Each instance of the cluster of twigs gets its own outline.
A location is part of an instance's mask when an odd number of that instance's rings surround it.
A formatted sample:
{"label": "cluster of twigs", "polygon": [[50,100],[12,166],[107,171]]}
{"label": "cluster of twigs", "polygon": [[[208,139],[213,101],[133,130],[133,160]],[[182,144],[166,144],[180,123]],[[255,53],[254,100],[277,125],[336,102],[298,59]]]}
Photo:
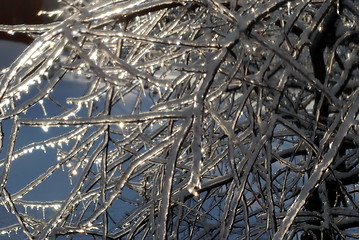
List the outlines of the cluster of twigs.
{"label": "cluster of twigs", "polygon": [[[35,40],[9,68],[2,70],[0,77],[0,110],[3,129],[0,189],[2,205],[12,217],[8,226],[0,226],[1,235],[19,230],[18,235],[30,239],[59,239],[63,236],[81,239],[85,233],[87,239],[335,239],[358,238],[359,214],[357,194],[359,141],[357,115],[359,107],[358,42],[359,5],[353,0],[294,1],[280,0],[195,0],[119,0],[87,1],[76,0],[65,4],[59,14],[64,20],[45,25],[0,26],[1,31],[29,33]],[[39,157],[50,166],[18,190],[11,192],[8,187],[14,163],[33,161],[34,151],[43,152]],[[73,184],[66,198],[55,201],[35,201],[27,196],[62,171],[66,171]],[[70,78],[82,84],[81,93],[73,96],[59,86]],[[33,205],[48,212],[42,216],[25,209]],[[40,140],[25,133],[30,128],[45,137]],[[26,138],[31,143],[22,144],[20,138]]]}

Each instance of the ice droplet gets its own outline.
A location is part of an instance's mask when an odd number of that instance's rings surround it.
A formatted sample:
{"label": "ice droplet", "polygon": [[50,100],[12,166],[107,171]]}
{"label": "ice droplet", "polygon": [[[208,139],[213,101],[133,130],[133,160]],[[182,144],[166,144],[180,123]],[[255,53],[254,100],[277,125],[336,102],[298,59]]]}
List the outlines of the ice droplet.
{"label": "ice droplet", "polygon": [[61,206],[60,204],[56,204],[54,205],[53,206],[54,210],[58,210],[62,207]]}
{"label": "ice droplet", "polygon": [[48,132],[49,130],[49,126],[45,125],[43,126],[41,126],[41,127],[44,132]]}

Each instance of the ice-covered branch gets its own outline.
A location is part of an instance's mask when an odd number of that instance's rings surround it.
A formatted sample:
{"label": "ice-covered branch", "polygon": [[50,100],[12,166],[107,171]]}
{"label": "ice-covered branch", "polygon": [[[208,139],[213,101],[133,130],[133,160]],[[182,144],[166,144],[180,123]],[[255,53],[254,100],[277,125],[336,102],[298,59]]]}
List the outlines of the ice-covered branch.
{"label": "ice-covered branch", "polygon": [[0,176],[0,212],[9,221],[1,221],[0,233],[30,239],[60,239],[64,236],[76,239],[84,234],[95,239],[245,239],[339,239],[356,236],[358,203],[358,117],[358,4],[352,0],[341,1],[231,0],[80,0],[64,2],[56,11],[56,22],[44,25],[0,26],[0,31],[29,33],[36,38],[9,67],[0,71],[0,117],[1,121]]}

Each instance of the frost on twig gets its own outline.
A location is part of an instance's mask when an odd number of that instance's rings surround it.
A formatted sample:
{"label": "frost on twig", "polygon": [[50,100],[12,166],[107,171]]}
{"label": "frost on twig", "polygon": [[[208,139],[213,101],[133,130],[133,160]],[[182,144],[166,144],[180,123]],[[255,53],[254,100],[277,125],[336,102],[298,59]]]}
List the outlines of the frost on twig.
{"label": "frost on twig", "polygon": [[[60,239],[64,236],[76,239],[86,234],[94,239],[332,239],[359,238],[356,230],[359,226],[357,194],[359,141],[358,132],[358,25],[359,7],[355,0],[335,1],[287,1],[281,0],[261,1],[204,0],[192,1],[164,0],[79,0],[75,1],[59,1],[65,4],[56,11],[56,22],[45,25],[0,26],[1,31],[27,33],[35,37],[33,42],[12,65],[0,72],[0,117],[1,121],[0,184],[0,213],[8,220],[0,222],[0,234],[29,239]],[[60,185],[62,189],[55,197],[46,193]]]}

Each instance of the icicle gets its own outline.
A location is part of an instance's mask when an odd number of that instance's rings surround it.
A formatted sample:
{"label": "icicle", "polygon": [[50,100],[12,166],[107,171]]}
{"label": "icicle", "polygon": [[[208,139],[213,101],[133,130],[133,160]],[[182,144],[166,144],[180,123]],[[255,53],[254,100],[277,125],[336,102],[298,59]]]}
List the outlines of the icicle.
{"label": "icicle", "polygon": [[44,145],[42,145],[41,147],[41,151],[42,149],[44,153],[46,153],[46,149]]}
{"label": "icicle", "polygon": [[8,206],[7,208],[5,204],[4,206],[8,213],[10,212],[8,208]]}
{"label": "icicle", "polygon": [[39,102],[40,105],[43,111],[45,116],[47,116],[47,113],[45,108],[44,105],[43,99],[42,98]]}
{"label": "icicle", "polygon": [[24,210],[25,214],[29,213],[27,211],[27,207],[29,206],[24,205]]}
{"label": "icicle", "polygon": [[290,0],[287,4],[287,9],[288,7],[287,12],[288,10],[288,15],[291,15],[291,3]]}
{"label": "icicle", "polygon": [[43,219],[47,218],[45,216],[45,206],[42,206],[42,215]]}

